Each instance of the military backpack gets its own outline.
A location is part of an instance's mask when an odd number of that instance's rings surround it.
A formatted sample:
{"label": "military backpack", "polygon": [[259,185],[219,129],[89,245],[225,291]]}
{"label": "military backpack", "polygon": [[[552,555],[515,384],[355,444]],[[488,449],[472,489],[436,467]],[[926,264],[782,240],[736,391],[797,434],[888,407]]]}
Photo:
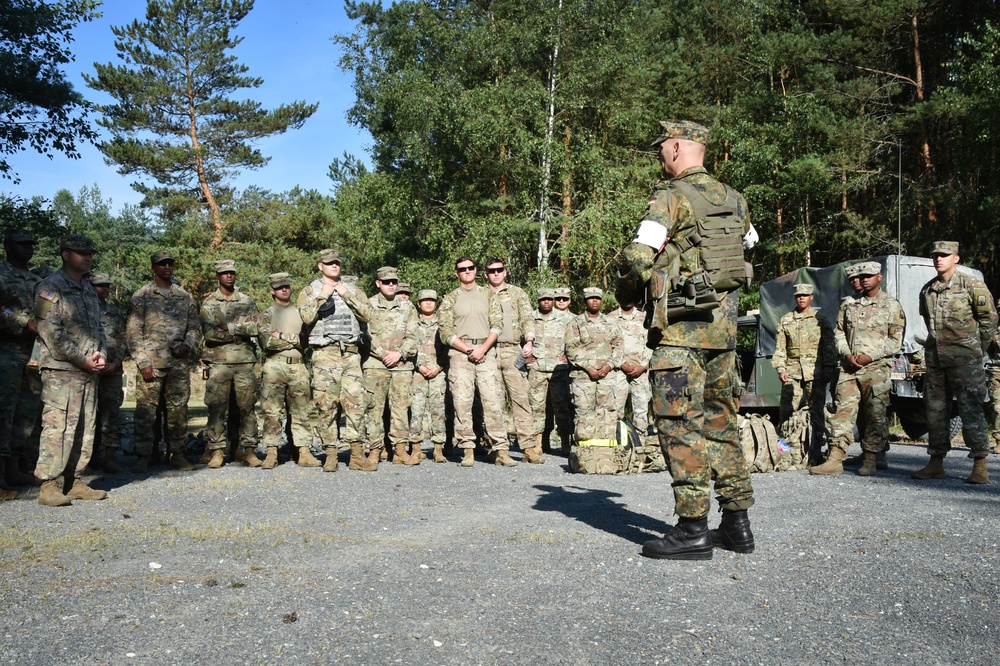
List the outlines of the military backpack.
{"label": "military backpack", "polygon": [[750,473],[761,473],[785,471],[796,468],[793,458],[791,449],[779,436],[768,416],[757,414],[750,414],[743,418],[739,428],[740,434],[740,444]]}

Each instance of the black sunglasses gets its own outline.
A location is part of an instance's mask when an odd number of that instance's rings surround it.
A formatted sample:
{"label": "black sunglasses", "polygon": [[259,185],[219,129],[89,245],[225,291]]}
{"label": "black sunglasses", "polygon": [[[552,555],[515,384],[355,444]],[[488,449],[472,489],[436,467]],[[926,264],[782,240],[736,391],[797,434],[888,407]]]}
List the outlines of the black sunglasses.
{"label": "black sunglasses", "polygon": [[475,264],[470,266],[468,266],[456,267],[456,272],[462,273],[476,270]]}
{"label": "black sunglasses", "polygon": [[155,265],[160,266],[173,266],[175,263],[175,261],[171,259],[167,259],[156,263]]}
{"label": "black sunglasses", "polygon": [[497,274],[501,273],[505,271],[505,267],[501,267],[497,268],[487,268],[486,271],[489,274]]}
{"label": "black sunglasses", "polygon": [[399,283],[398,279],[384,279],[379,281],[383,284],[391,285],[395,285]]}

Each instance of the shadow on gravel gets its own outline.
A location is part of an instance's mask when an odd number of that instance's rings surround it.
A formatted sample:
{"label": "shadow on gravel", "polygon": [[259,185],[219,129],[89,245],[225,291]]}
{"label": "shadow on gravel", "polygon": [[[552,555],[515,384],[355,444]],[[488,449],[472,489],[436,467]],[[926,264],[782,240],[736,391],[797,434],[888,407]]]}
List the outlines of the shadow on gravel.
{"label": "shadow on gravel", "polygon": [[593,527],[639,545],[648,539],[662,536],[671,526],[664,522],[629,510],[614,499],[622,497],[622,493],[572,486],[535,485],[535,488],[542,492],[533,508],[540,511],[555,511]]}

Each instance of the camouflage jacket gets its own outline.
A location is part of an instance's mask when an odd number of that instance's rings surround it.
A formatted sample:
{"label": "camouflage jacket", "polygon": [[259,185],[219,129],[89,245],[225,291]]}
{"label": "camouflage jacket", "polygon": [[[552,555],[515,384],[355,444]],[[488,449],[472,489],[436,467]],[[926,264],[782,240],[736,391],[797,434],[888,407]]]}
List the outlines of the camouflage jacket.
{"label": "camouflage jacket", "polygon": [[[166,288],[158,287],[154,281],[146,284],[135,293],[131,300],[131,309],[126,322],[126,335],[129,349],[139,369],[150,367],[157,369],[165,369],[187,365],[195,358],[202,341],[201,324],[197,305],[189,293],[174,283]],[[181,344],[186,344],[191,350],[186,358],[175,358],[171,351]]]}
{"label": "camouflage jacket", "polygon": [[[276,355],[294,358],[301,358],[307,341],[303,339],[303,330],[304,326],[298,308],[293,305],[281,306],[276,303],[261,313],[258,325],[258,343],[268,357]],[[273,337],[274,332],[278,333],[280,337]]]}
{"label": "camouflage jacket", "polygon": [[573,318],[570,322],[565,335],[565,352],[573,374],[577,376],[584,374],[587,369],[598,366],[606,362],[614,369],[619,368],[623,360],[624,343],[622,333],[616,321],[608,315],[602,314],[593,320],[586,312]]}
{"label": "camouflage jacket", "polygon": [[623,336],[624,345],[623,350],[624,357],[623,362],[627,362],[648,368],[653,351],[647,346],[647,331],[644,325],[645,317],[645,312],[635,307],[630,314],[626,314],[619,308],[611,312],[608,316],[616,320]]}
{"label": "camouflage jacket", "polygon": [[119,367],[115,374],[123,373],[121,366],[127,355],[127,348],[124,313],[116,306],[110,303],[101,303],[102,322],[105,334],[107,361],[117,363]]}
{"label": "camouflage jacket", "polygon": [[26,353],[30,353],[35,336],[26,329],[27,324],[33,317],[33,306],[35,293],[41,278],[29,270],[19,269],[4,261],[0,266],[0,346],[12,344],[20,348]]}
{"label": "camouflage jacket", "polygon": [[575,315],[555,309],[547,315],[543,315],[536,310],[533,317],[536,336],[533,345],[533,354],[536,360],[530,363],[528,367],[533,370],[545,372],[553,372],[557,370],[567,370],[569,366],[565,355],[565,344],[566,332],[570,322],[574,319]]}
{"label": "camouflage jacket", "polygon": [[[455,308],[462,286],[444,296],[438,314],[440,323],[439,336],[448,346],[452,346],[456,338],[468,337],[458,330]],[[495,298],[492,291],[486,286],[477,285],[473,287],[488,301],[488,320],[489,332],[495,333],[499,336],[502,332],[503,326],[503,315],[499,300]]]}
{"label": "camouflage jacket", "polygon": [[920,293],[919,311],[926,324],[928,336],[925,346],[926,362],[929,367],[950,367],[982,363],[984,355],[997,332],[997,313],[991,293],[982,281],[974,277],[956,271],[947,283],[936,278],[925,284]]}
{"label": "camouflage jacket", "polygon": [[416,333],[417,349],[415,367],[426,366],[430,371],[439,368],[444,368],[447,364],[447,348],[442,342],[438,334],[440,325],[439,317],[436,313],[428,317],[419,314],[417,318],[418,324]]}
{"label": "camouflage jacket", "polygon": [[893,355],[900,351],[905,327],[905,316],[899,302],[881,290],[875,298],[865,296],[844,300],[841,305],[835,332],[837,354],[842,360],[848,355],[866,354],[872,358],[872,363],[856,371],[843,360],[840,380],[845,381],[853,375],[858,375],[887,370],[891,367]]}
{"label": "camouflage jacket", "polygon": [[[296,303],[303,323],[311,328],[308,335],[308,343],[317,348],[339,343],[356,344],[361,343],[362,331],[357,318],[350,309],[342,310],[341,306],[346,305],[344,299],[335,290],[328,298],[322,295],[324,284],[323,278],[317,278],[303,288],[298,297]],[[357,299],[368,298],[357,285],[345,280],[340,280]],[[327,305],[328,301],[332,301],[333,313],[328,319],[320,318],[320,309]]]}
{"label": "camouflage jacket", "polygon": [[258,333],[259,313],[255,302],[251,297],[236,289],[231,297],[227,297],[220,289],[207,296],[203,302],[200,311],[200,317],[205,345],[201,359],[206,363],[229,364],[244,364],[256,362],[255,344]]}
{"label": "camouflage jacket", "polygon": [[536,338],[532,304],[527,294],[522,288],[505,283],[495,295],[495,300],[499,301],[501,307],[503,320],[503,330],[498,339],[498,343],[521,345],[527,340]]}
{"label": "camouflage jacket", "polygon": [[82,370],[88,357],[96,351],[107,352],[100,301],[92,285],[87,280],[75,281],[62,270],[58,270],[40,283],[36,299],[35,312],[39,321],[39,336],[42,342],[39,367],[43,368],[65,370]]}
{"label": "camouflage jacket", "polygon": [[363,369],[387,369],[381,360],[388,352],[397,351],[402,355],[402,360],[390,370],[395,371],[413,371],[413,362],[417,352],[417,311],[410,301],[398,298],[387,300],[380,292],[366,300],[359,291],[348,290],[342,297],[347,305],[355,314],[359,321],[367,323],[371,342],[370,354],[363,364]]}
{"label": "camouflage jacket", "polygon": [[834,356],[832,331],[828,331],[826,322],[819,316],[819,311],[810,307],[801,313],[792,311],[785,314],[779,321],[776,332],[775,350],[771,362],[777,373],[787,373],[791,379],[809,381],[825,375],[826,371],[835,369],[829,366]]}

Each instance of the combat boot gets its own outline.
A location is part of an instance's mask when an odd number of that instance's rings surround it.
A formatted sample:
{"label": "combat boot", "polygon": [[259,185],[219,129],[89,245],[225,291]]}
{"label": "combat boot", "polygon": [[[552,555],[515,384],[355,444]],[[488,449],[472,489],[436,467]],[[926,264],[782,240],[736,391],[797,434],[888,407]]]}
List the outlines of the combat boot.
{"label": "combat boot", "polygon": [[475,464],[474,449],[469,448],[463,450],[463,458],[460,464],[463,467],[471,467]]}
{"label": "combat boot", "polygon": [[876,475],[877,461],[877,453],[865,451],[864,456],[864,461],[857,473],[858,475],[867,477]]}
{"label": "combat boot", "polygon": [[966,479],[966,483],[973,484],[984,484],[988,483],[987,459],[985,457],[975,458],[972,474]]}
{"label": "combat boot", "polygon": [[842,462],[843,467],[856,467],[861,466],[864,462],[864,450],[860,454],[846,458]]}
{"label": "combat boot", "polygon": [[382,461],[387,461],[388,459],[388,450],[383,446],[379,451],[379,460]]}
{"label": "combat boot", "polygon": [[36,482],[36,477],[25,473],[21,469],[17,458],[13,456],[9,457],[0,458],[0,486],[12,485],[21,486],[33,486]]}
{"label": "combat boot", "polygon": [[105,452],[103,466],[103,472],[110,474],[117,474],[122,472],[121,467],[116,463],[117,448],[106,447]]}
{"label": "combat boot", "polygon": [[407,445],[404,443],[396,443],[394,447],[393,459],[392,462],[394,465],[398,464],[402,464],[410,466],[417,465],[419,464],[419,460],[415,460],[407,451]]}
{"label": "combat boot", "polygon": [[237,446],[233,453],[233,462],[245,462],[245,449],[241,446]]}
{"label": "combat boot", "polygon": [[323,466],[324,472],[336,472],[339,466],[338,457],[338,451],[336,446],[326,446],[325,451],[326,457]]}
{"label": "combat boot", "polygon": [[371,449],[367,455],[367,459],[369,463],[375,465],[376,470],[379,462],[383,460],[387,460],[388,455],[387,450],[383,447],[375,449]]}
{"label": "combat boot", "polygon": [[57,478],[43,481],[40,490],[38,501],[40,505],[53,507],[68,506],[72,504],[70,498],[63,494],[62,490],[63,480],[62,476]]}
{"label": "combat boot", "polygon": [[270,445],[267,449],[266,457],[261,465],[262,469],[274,469],[278,464],[278,448]]}
{"label": "combat boot", "polygon": [[926,466],[918,470],[911,472],[910,477],[916,479],[920,480],[939,479],[946,479],[946,474],[943,465],[944,456],[932,456]]}
{"label": "combat boot", "polygon": [[748,554],[754,552],[755,547],[754,540],[746,510],[731,511],[723,509],[722,518],[719,528],[712,530],[712,542],[714,547],[728,550],[739,553]]}
{"label": "combat boot", "polygon": [[1000,439],[996,439],[998,440],[995,440],[995,444],[993,450],[992,450],[994,454],[1000,454]]}
{"label": "combat boot", "polygon": [[261,467],[261,462],[256,453],[256,446],[247,446],[242,448],[243,453],[242,460],[245,466],[253,468]]}
{"label": "combat boot", "polygon": [[699,519],[690,519],[680,518],[677,525],[667,532],[663,538],[646,541],[643,545],[642,555],[656,559],[693,560],[708,560],[712,558],[713,548],[713,538],[708,529],[708,517]]}
{"label": "combat boot", "polygon": [[149,456],[137,455],[137,461],[132,471],[137,474],[144,474],[148,472],[149,464]]}
{"label": "combat boot", "polygon": [[[33,473],[34,465],[30,463],[24,458],[16,454],[12,454],[8,460],[7,473],[10,474],[12,468],[16,476],[17,485],[39,486],[41,482]],[[114,449],[108,449],[113,455]]]}
{"label": "combat boot", "polygon": [[417,465],[422,460],[426,459],[426,457],[422,450],[420,442],[413,442],[410,447],[410,457],[417,461]]}
{"label": "combat boot", "polygon": [[511,467],[517,466],[518,463],[509,456],[509,452],[506,450],[499,450],[494,453],[494,464],[498,466]]}
{"label": "combat boot", "polygon": [[67,479],[66,485],[71,486],[65,492],[65,496],[71,500],[81,500],[90,501],[103,500],[108,496],[106,491],[94,489],[90,487],[82,480],[78,478]]}
{"label": "combat boot", "polygon": [[169,467],[172,469],[180,471],[193,471],[194,467],[187,459],[183,453],[179,451],[176,451],[170,454]]}
{"label": "combat boot", "polygon": [[215,449],[211,451],[211,456],[207,465],[211,469],[217,469],[223,467],[225,463],[224,456],[224,449]]}
{"label": "combat boot", "polygon": [[569,435],[564,435],[566,436],[560,435],[561,445],[561,453],[565,456],[569,456],[571,452],[571,443]]}
{"label": "combat boot", "polygon": [[836,475],[843,474],[843,460],[846,454],[844,450],[838,447],[831,447],[828,459],[823,464],[808,468],[810,475]]}
{"label": "combat boot", "polygon": [[433,455],[433,459],[435,463],[444,463],[448,461],[444,454],[443,449],[443,444],[434,444]]}
{"label": "combat boot", "polygon": [[378,467],[378,455],[376,452],[376,458],[375,462],[371,462],[365,455],[363,450],[364,446],[360,443],[351,444],[351,454],[349,464],[349,470],[364,471],[375,471]]}
{"label": "combat boot", "polygon": [[298,459],[298,466],[303,467],[318,467],[322,465],[319,460],[313,456],[308,446],[301,446],[297,448],[299,452]]}
{"label": "combat boot", "polygon": [[0,501],[13,500],[19,495],[16,491],[0,487]]}
{"label": "combat boot", "polygon": [[541,447],[534,447],[528,448],[523,451],[523,456],[522,460],[528,463],[535,464],[544,464],[544,460]]}
{"label": "combat boot", "polygon": [[212,457],[212,449],[205,448],[199,459],[198,464],[207,464],[211,461]]}

